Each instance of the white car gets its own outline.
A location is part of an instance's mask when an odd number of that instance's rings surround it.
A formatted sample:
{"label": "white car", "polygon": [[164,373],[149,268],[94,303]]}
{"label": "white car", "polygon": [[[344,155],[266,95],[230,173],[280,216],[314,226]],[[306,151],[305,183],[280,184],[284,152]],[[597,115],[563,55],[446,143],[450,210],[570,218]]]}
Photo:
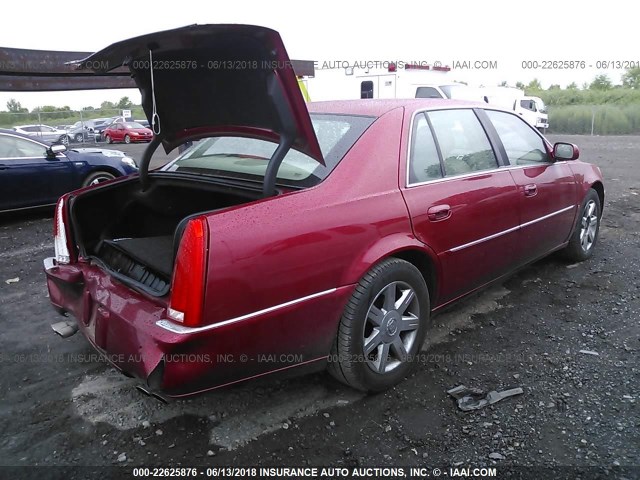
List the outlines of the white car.
{"label": "white car", "polygon": [[30,136],[36,137],[43,141],[53,143],[61,143],[65,145],[69,144],[69,138],[66,130],[61,130],[45,125],[23,125],[13,127],[14,131]]}

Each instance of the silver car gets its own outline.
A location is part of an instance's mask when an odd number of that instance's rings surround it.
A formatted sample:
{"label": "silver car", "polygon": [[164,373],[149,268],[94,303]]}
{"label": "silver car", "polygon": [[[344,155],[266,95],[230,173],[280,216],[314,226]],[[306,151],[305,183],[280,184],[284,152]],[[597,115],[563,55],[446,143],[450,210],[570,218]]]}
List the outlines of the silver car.
{"label": "silver car", "polygon": [[69,141],[69,137],[66,130],[61,130],[45,125],[25,125],[12,127],[14,131],[30,136],[36,137],[42,141],[53,143],[61,143],[68,146]]}

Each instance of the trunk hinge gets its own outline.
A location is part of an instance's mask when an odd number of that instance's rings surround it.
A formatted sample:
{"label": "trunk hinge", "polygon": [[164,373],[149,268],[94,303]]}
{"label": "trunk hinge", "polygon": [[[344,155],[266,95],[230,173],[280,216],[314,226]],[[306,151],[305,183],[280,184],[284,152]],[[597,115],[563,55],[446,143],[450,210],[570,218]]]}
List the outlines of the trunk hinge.
{"label": "trunk hinge", "polygon": [[271,101],[278,115],[280,121],[283,128],[280,137],[280,141],[278,146],[270,159],[265,173],[263,185],[263,195],[265,198],[275,194],[275,188],[277,173],[282,162],[292,145],[297,133],[297,128],[295,119],[293,113],[287,100],[281,83],[276,73],[273,71],[273,75],[269,77],[268,81],[267,90]]}

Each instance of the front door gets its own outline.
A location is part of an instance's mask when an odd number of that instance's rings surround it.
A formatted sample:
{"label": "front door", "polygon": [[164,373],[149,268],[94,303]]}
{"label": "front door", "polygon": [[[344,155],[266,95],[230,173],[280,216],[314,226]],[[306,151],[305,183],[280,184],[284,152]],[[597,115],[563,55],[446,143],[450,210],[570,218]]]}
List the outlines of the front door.
{"label": "front door", "polygon": [[520,238],[522,261],[527,262],[535,259],[558,247],[568,240],[576,214],[577,205],[575,205],[576,187],[572,171],[566,161],[554,162],[547,151],[546,143],[536,130],[515,115],[507,112],[486,110],[488,116],[496,130],[504,147],[506,155],[511,165],[510,171],[518,188],[518,203],[521,227]]}

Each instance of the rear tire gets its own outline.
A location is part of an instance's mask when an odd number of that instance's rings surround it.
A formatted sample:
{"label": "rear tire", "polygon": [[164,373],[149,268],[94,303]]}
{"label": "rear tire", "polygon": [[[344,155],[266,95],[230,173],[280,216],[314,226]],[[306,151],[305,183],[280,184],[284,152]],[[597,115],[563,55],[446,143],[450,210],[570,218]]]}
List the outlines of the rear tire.
{"label": "rear tire", "polygon": [[84,139],[84,137],[82,133],[79,133],[75,135],[74,139],[76,143],[82,143]]}
{"label": "rear tire", "polygon": [[83,188],[91,185],[96,185],[103,182],[114,179],[116,176],[111,173],[103,171],[97,171],[99,172],[94,172],[87,176],[83,183]]}
{"label": "rear tire", "polygon": [[601,214],[601,206],[600,199],[597,193],[594,189],[590,189],[586,196],[580,208],[576,224],[569,243],[564,252],[565,257],[569,260],[576,262],[580,262],[586,260],[592,256],[598,239]]}
{"label": "rear tire", "polygon": [[339,381],[359,390],[372,392],[385,390],[397,384],[408,375],[416,363],[415,356],[421,349],[429,322],[430,308],[429,294],[424,278],[416,267],[401,259],[389,258],[374,266],[358,283],[344,311],[329,361],[329,373]]}

